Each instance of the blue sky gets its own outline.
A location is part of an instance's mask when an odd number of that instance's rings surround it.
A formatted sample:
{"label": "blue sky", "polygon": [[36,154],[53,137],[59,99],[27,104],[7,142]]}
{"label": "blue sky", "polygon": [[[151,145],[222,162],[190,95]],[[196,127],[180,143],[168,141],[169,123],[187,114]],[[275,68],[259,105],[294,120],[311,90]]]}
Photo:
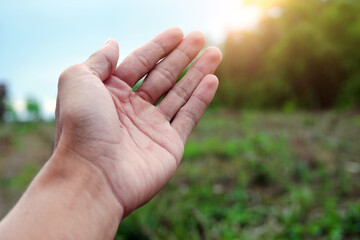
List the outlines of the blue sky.
{"label": "blue sky", "polygon": [[[83,61],[93,52],[102,46],[103,42],[112,37],[118,41],[120,48],[120,60],[136,48],[149,40],[158,33],[170,27],[176,26],[182,28],[186,34],[193,30],[201,30],[207,35],[210,42],[217,44],[221,44],[227,30],[248,25],[254,12],[241,6],[241,1],[234,0],[212,1],[199,0],[195,1],[185,0],[181,1],[157,0],[148,1],[144,0],[105,0],[101,1],[91,0],[74,0],[48,1],[44,0],[22,1],[10,1],[0,0],[0,82],[4,82],[8,85],[9,96],[16,104],[18,108],[28,96],[33,96],[42,102],[44,112],[49,116],[53,114],[57,88],[57,79],[62,70],[73,64]],[[238,13],[245,17],[241,18]]]}

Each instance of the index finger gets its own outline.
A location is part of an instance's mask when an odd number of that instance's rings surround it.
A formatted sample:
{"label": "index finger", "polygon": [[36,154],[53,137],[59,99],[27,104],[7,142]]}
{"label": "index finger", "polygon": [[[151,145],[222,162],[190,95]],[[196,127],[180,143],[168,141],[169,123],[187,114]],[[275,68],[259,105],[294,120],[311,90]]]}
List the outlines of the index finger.
{"label": "index finger", "polygon": [[176,48],[177,45],[182,41],[183,37],[183,33],[181,29],[177,28],[171,28],[156,36],[156,37],[141,47],[137,49],[128,56],[118,67],[114,73],[114,75],[127,83],[131,88],[143,77],[163,58]]}

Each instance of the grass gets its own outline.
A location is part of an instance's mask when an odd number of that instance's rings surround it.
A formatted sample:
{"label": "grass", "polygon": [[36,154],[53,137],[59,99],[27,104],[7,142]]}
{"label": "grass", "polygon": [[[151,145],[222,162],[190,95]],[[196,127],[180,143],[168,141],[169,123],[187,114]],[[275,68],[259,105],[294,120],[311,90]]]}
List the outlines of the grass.
{"label": "grass", "polygon": [[55,123],[33,122],[27,123],[18,123],[0,124],[0,220],[15,203],[25,189],[44,163],[45,163],[50,156],[52,152],[55,127]]}
{"label": "grass", "polygon": [[[281,113],[240,112],[231,110],[213,110],[207,112],[187,144],[183,160],[179,169],[168,185],[150,202],[127,217],[119,227],[116,239],[352,239],[360,239],[360,134],[359,115],[351,112],[334,112],[312,113],[291,112]],[[0,163],[3,168],[0,179],[0,187],[6,192],[18,196],[41,164],[51,155],[36,156],[41,146],[51,150],[50,142],[44,140],[52,135],[54,124],[33,127],[25,126],[0,127],[0,141],[6,142],[5,154],[1,155]],[[14,155],[15,150],[20,157],[43,160],[19,163],[16,171],[11,175],[4,169],[10,169],[5,162]],[[34,139],[29,147],[28,138]]]}
{"label": "grass", "polygon": [[322,113],[278,113],[238,112],[220,110],[207,113],[185,147],[185,154],[179,170],[173,179],[157,197],[124,220],[119,229],[117,239],[360,239],[360,187],[359,183],[360,147],[360,128],[358,124],[359,117],[355,114],[330,112]]}

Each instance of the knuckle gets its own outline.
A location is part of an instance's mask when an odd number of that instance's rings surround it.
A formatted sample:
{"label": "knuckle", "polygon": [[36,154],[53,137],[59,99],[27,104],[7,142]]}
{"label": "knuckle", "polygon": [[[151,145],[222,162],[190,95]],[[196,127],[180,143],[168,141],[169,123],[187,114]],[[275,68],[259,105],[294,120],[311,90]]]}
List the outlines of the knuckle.
{"label": "knuckle", "polygon": [[206,74],[206,67],[208,66],[197,65],[193,65],[195,66],[192,66],[191,70],[197,72],[200,77],[203,78]]}
{"label": "knuckle", "polygon": [[165,47],[161,44],[156,41],[152,40],[151,43],[156,47],[158,51],[160,51],[162,56],[166,54],[166,52],[167,52]]}
{"label": "knuckle", "polygon": [[147,69],[150,69],[150,64],[147,58],[143,55],[139,53],[137,57],[139,62]]}
{"label": "knuckle", "polygon": [[167,81],[172,85],[176,78],[176,77],[173,73],[168,67],[164,66],[160,67],[154,70],[163,78],[163,79]]}
{"label": "knuckle", "polygon": [[181,112],[182,115],[189,120],[190,120],[190,121],[194,128],[196,126],[198,122],[197,123],[197,118],[194,112],[187,110],[183,109]]}
{"label": "knuckle", "polygon": [[187,51],[179,48],[180,49],[174,49],[186,58],[186,61],[190,62],[193,58],[192,57]]}
{"label": "knuckle", "polygon": [[136,51],[135,53],[134,51],[133,57],[135,57],[135,58],[145,69],[150,70],[151,68],[150,61],[146,58],[147,57],[140,52],[141,51]]}
{"label": "knuckle", "polygon": [[151,102],[151,103],[155,102],[154,98],[153,97],[147,89],[144,88],[140,90],[137,93],[140,97],[146,101]]}
{"label": "knuckle", "polygon": [[200,96],[202,95],[193,95],[193,98],[202,105],[206,108],[207,105],[208,107],[208,103],[209,102],[205,101],[205,99]]}
{"label": "knuckle", "polygon": [[174,93],[183,101],[181,102],[186,102],[190,97],[190,93],[183,87],[180,85],[173,87],[173,89]]}

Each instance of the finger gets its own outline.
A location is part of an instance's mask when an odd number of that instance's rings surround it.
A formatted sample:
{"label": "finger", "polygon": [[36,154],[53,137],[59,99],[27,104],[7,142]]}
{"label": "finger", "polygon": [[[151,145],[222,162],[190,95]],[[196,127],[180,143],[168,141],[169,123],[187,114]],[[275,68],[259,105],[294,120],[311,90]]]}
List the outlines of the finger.
{"label": "finger", "polygon": [[192,95],[188,101],[177,113],[171,124],[174,129],[176,130],[183,142],[185,144],[189,136],[199,121],[202,115],[213,98],[215,94],[216,90],[218,86],[218,80],[216,76],[212,75],[206,75],[197,87]]}
{"label": "finger", "polygon": [[[58,84],[57,113],[57,121],[60,126],[56,141],[61,141],[62,132],[66,129],[69,131],[74,126],[71,125],[81,123],[75,127],[84,126],[85,119],[90,119],[89,116],[94,120],[96,118],[98,122],[114,124],[113,120],[107,118],[100,114],[99,107],[104,111],[113,112],[115,111],[113,106],[109,105],[109,101],[112,102],[112,98],[104,84],[101,80],[104,81],[110,77],[117,63],[118,57],[118,46],[115,40],[111,39],[106,42],[102,48],[90,56],[85,62],[71,66],[61,73]],[[61,126],[69,125],[72,126],[70,129]]]}
{"label": "finger", "polygon": [[119,56],[119,48],[117,43],[114,39],[110,39],[105,42],[105,43],[102,48],[90,56],[84,63],[85,65],[92,73],[103,81],[104,81],[111,76],[116,67]]}
{"label": "finger", "polygon": [[178,78],[180,74],[184,69],[198,54],[205,45],[205,37],[203,33],[195,31],[189,34],[169,55],[154,68],[137,91],[138,95],[147,101],[153,104],[166,92],[172,87]]}
{"label": "finger", "polygon": [[133,86],[155,66],[157,62],[167,55],[182,41],[183,37],[183,33],[181,29],[177,28],[171,28],[157,36],[149,42],[132,53],[122,62],[116,70],[114,74],[116,76],[127,83],[131,87]]}
{"label": "finger", "polygon": [[163,113],[164,117],[169,121],[173,118],[180,108],[186,103],[193,92],[200,82],[206,75],[214,73],[214,72],[221,61],[221,54],[220,50],[214,47],[210,47],[204,52],[189,70],[186,74],[166,95],[158,105],[157,107],[159,111]]}

